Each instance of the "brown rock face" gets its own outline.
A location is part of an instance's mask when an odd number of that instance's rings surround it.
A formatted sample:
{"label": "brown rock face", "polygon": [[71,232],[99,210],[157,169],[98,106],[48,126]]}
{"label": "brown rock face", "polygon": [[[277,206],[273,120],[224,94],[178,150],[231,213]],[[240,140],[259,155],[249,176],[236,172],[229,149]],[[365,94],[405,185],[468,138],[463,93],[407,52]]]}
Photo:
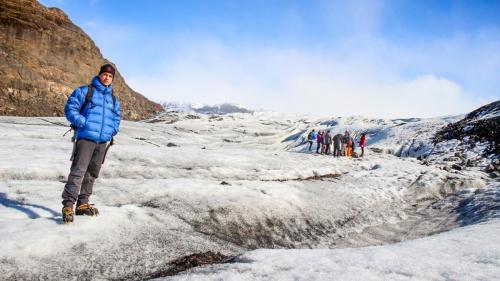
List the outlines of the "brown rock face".
{"label": "brown rock face", "polygon": [[[46,8],[34,0],[0,0],[0,115],[35,116],[64,116],[64,106],[67,98],[76,87],[89,84],[91,80],[97,73],[100,66],[108,62],[102,55],[92,40],[78,27],[72,23],[64,12],[57,8]],[[130,120],[145,119],[157,112],[164,111],[161,105],[152,102],[132,89],[125,83],[124,78],[117,72],[113,82],[114,94],[119,98],[122,108],[122,118]]]}
{"label": "brown rock face", "polygon": [[449,124],[438,131],[434,137],[434,143],[438,143],[446,140],[455,139],[463,141],[467,138],[469,143],[482,142],[488,142],[489,146],[485,152],[487,154],[500,155],[500,100],[499,100],[478,108],[470,113],[463,119],[457,122]]}

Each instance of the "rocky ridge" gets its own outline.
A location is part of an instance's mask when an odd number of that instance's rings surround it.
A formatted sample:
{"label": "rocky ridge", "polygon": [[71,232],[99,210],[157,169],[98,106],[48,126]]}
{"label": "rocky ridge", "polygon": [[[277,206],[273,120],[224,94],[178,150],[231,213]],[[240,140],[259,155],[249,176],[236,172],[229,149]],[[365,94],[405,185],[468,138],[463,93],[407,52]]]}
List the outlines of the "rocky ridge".
{"label": "rocky ridge", "polygon": [[[460,170],[470,167],[479,167],[493,178],[500,178],[500,101],[496,101],[479,108],[469,113],[462,119],[456,122],[451,123],[439,130],[435,135],[433,141],[435,145],[435,154],[445,154],[452,146],[454,150],[454,155],[442,159],[451,163],[451,169]],[[431,160],[433,155],[429,155]]]}
{"label": "rocky ridge", "polygon": [[459,121],[448,125],[437,132],[433,142],[437,143],[443,141],[454,139],[460,140],[471,143],[476,142],[487,142],[489,145],[486,154],[500,154],[500,101],[496,101],[479,108],[466,115],[466,117]]}

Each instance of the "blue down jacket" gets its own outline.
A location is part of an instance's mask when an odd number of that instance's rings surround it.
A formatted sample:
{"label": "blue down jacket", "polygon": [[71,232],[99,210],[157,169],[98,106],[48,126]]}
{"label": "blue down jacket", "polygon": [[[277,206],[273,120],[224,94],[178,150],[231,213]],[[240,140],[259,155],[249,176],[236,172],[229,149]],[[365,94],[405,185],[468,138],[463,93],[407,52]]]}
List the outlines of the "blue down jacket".
{"label": "blue down jacket", "polygon": [[112,96],[112,85],[105,87],[97,76],[92,79],[93,95],[80,115],[80,111],[81,107],[84,103],[88,89],[88,85],[76,88],[68,99],[65,108],[65,114],[68,121],[72,124],[77,127],[77,139],[85,139],[97,142],[105,142],[110,141],[112,137],[118,133],[120,123],[121,111],[118,99],[114,102]]}

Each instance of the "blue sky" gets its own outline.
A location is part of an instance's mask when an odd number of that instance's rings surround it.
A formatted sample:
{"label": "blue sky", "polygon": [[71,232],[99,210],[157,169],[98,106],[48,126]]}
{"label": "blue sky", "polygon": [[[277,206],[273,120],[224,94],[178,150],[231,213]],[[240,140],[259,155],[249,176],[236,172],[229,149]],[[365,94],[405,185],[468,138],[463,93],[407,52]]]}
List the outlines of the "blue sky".
{"label": "blue sky", "polygon": [[370,117],[427,117],[468,112],[488,102],[500,99],[500,1],[426,1],[395,0],[391,1],[281,1],[263,0],[243,1],[231,0],[203,1],[145,0],[141,1],[63,0],[41,0],[42,5],[59,7],[67,13],[71,20],[91,36],[105,57],[114,62],[130,86],[155,101],[169,101],[215,103],[231,102],[255,109],[267,109],[279,111],[328,115],[362,115]]}

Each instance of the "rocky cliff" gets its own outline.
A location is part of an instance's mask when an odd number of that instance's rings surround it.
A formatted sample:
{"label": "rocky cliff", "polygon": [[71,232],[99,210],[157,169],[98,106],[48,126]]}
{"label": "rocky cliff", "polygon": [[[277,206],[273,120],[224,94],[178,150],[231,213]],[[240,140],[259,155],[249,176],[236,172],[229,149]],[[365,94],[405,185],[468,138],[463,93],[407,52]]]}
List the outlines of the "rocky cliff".
{"label": "rocky cliff", "polygon": [[[74,88],[89,83],[92,77],[96,75],[101,65],[108,62],[102,55],[93,41],[78,26],[74,25],[63,11],[57,8],[46,8],[35,0],[0,0],[0,115],[35,116],[63,116],[65,101]],[[144,119],[160,111],[164,111],[161,105],[152,102],[129,87],[118,71],[113,84],[115,94],[121,102],[123,119],[135,120]]]}
{"label": "rocky cliff", "polygon": [[479,142],[484,142],[488,143],[488,147],[485,153],[500,155],[500,100],[481,107],[469,113],[466,117],[459,121],[448,125],[437,132],[434,141],[436,143],[449,140],[454,139],[473,144]]}

